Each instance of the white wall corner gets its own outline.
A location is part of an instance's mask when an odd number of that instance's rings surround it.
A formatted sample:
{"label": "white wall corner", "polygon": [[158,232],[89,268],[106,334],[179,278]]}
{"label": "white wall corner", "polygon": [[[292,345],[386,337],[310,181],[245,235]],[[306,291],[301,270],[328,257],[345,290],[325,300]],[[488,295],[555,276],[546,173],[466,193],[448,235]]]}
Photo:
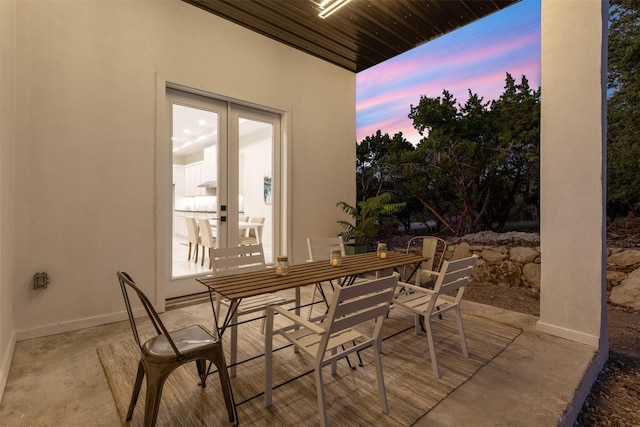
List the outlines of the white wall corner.
{"label": "white wall corner", "polygon": [[3,394],[6,386],[9,373],[15,348],[16,339],[16,335],[15,330],[11,335],[4,352],[2,356],[2,362],[0,366],[0,403],[2,400]]}

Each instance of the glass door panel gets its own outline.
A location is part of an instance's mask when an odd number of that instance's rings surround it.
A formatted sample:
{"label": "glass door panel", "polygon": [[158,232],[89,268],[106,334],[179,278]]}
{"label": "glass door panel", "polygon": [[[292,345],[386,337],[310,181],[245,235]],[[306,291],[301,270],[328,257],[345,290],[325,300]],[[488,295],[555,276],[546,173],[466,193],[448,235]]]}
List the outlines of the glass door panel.
{"label": "glass door panel", "polygon": [[[165,293],[166,299],[206,291],[194,278],[210,272],[209,246],[222,247],[241,244],[262,243],[265,251],[265,262],[272,263],[279,249],[279,243],[274,230],[280,229],[277,225],[277,192],[274,169],[277,177],[277,168],[274,164],[274,149],[279,145],[280,115],[167,88],[171,132],[173,177],[172,190],[171,276]],[[189,220],[199,222],[200,230],[189,235]],[[206,230],[210,230],[214,242],[208,242]],[[196,243],[199,248],[196,261]]]}
{"label": "glass door panel", "polygon": [[[171,128],[172,160],[173,175],[172,186],[173,201],[171,215],[172,219],[171,248],[171,276],[165,291],[165,297],[170,298],[203,292],[207,290],[193,278],[210,272],[208,250],[203,244],[214,245],[225,244],[217,237],[218,211],[218,189],[226,186],[226,176],[218,174],[220,163],[227,161],[220,157],[220,146],[227,143],[228,104],[224,102],[167,88],[169,121]],[[195,222],[195,227],[189,232],[189,221]],[[211,242],[207,241],[207,229],[211,235]]]}
{"label": "glass door panel", "polygon": [[[239,197],[242,202],[240,214],[248,218],[250,223],[262,225],[244,230],[246,243],[262,243],[267,264],[275,261],[274,252],[273,223],[273,187],[272,170],[273,134],[273,124],[239,116],[237,124],[239,132],[238,185]],[[254,239],[250,238],[249,234],[256,235],[256,229],[258,236]]]}
{"label": "glass door panel", "polygon": [[[216,201],[218,156],[217,154],[219,113],[193,106],[174,103],[172,107],[173,178],[173,205],[172,278],[202,273],[205,267],[201,263],[205,250],[197,243],[204,243],[198,228],[198,221],[209,221],[214,227],[217,216],[217,199]],[[215,228],[211,233],[215,239]],[[190,222],[196,226],[190,226]]]}

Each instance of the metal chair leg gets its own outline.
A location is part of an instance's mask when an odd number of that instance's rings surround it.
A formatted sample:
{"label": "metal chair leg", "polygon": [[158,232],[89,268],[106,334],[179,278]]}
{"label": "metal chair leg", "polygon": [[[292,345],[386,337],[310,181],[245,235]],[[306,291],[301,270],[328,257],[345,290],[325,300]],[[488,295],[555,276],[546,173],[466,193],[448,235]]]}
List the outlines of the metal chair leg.
{"label": "metal chair leg", "polygon": [[139,394],[144,376],[145,375],[144,366],[141,360],[138,365],[137,375],[135,381],[131,399],[126,418],[127,421],[131,420],[132,418],[135,407]]}

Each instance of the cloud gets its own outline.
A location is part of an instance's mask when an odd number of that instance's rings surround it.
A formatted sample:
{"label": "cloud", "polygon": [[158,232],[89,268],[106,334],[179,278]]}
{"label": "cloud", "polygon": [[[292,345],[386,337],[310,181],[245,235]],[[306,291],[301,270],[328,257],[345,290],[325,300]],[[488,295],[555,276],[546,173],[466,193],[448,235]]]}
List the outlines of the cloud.
{"label": "cloud", "polygon": [[525,74],[531,87],[535,89],[540,85],[540,0],[524,0],[503,10],[362,72],[357,74],[356,111],[357,141],[373,134],[378,130],[391,135],[400,132],[412,142],[417,143],[420,138],[408,117],[411,105],[417,105],[422,95],[430,97],[441,96],[443,89],[450,91],[461,105],[468,99],[468,89],[487,100],[497,99],[503,91],[507,71],[518,81]]}

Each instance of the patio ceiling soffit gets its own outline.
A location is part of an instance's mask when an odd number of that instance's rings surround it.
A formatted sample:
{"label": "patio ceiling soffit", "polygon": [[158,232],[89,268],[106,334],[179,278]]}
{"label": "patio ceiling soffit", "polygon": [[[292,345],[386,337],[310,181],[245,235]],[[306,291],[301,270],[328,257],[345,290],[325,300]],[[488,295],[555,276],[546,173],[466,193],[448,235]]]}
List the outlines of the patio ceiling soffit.
{"label": "patio ceiling soffit", "polygon": [[316,1],[308,0],[182,0],[251,30],[356,73],[367,69],[436,38],[515,3],[521,0],[352,0],[324,19],[318,16],[321,9]]}

